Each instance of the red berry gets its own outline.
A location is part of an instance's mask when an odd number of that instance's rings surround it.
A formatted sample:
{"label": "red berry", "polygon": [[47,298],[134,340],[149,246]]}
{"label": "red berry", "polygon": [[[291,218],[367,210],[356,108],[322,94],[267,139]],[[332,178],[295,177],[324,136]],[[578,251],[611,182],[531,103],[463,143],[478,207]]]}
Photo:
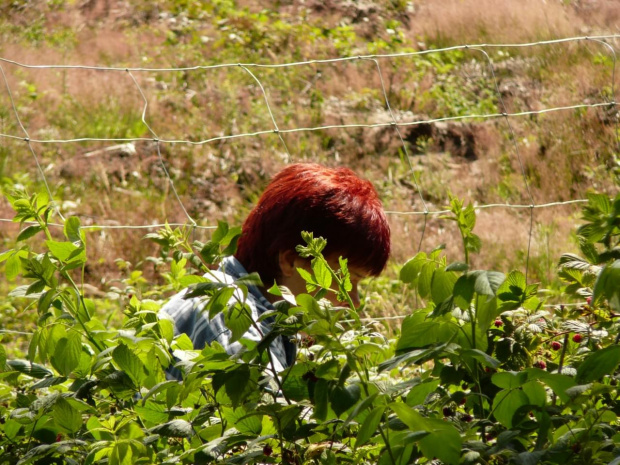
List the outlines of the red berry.
{"label": "red berry", "polygon": [[446,417],[451,417],[454,415],[454,411],[449,407],[444,407],[443,410],[443,415]]}
{"label": "red berry", "polygon": [[473,418],[470,414],[466,414],[461,417],[463,421],[467,422],[471,422]]}
{"label": "red berry", "polygon": [[460,400],[459,404],[461,405],[465,405],[467,399],[464,397]]}
{"label": "red berry", "polygon": [[271,446],[267,444],[267,445],[264,446],[263,450],[263,454],[266,456],[270,456],[273,452],[273,450]]}
{"label": "red berry", "polygon": [[590,296],[586,298],[586,301],[587,305],[591,305],[592,299],[592,297]]}
{"label": "red berry", "polygon": [[542,369],[546,369],[546,363],[543,361],[537,361],[532,365],[535,367]]}
{"label": "red berry", "polygon": [[557,351],[561,349],[562,348],[562,344],[561,343],[557,341],[553,341],[551,344],[551,348],[555,351]]}
{"label": "red berry", "polygon": [[499,327],[503,326],[504,323],[503,322],[501,319],[497,319],[494,321],[494,325],[495,327]]}
{"label": "red berry", "polygon": [[62,433],[58,433],[56,437],[56,442],[61,442],[62,440]]}
{"label": "red berry", "polygon": [[580,334],[575,334],[572,338],[572,339],[575,343],[579,343],[583,340],[583,336]]}

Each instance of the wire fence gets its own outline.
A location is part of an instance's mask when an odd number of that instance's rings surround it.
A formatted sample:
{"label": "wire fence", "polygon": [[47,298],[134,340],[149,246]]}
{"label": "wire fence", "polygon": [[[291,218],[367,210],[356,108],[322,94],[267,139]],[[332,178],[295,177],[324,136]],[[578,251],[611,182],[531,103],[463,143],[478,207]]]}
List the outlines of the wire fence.
{"label": "wire fence", "polygon": [[[620,148],[616,96],[616,52],[613,43],[620,39],[620,35],[608,35],[574,37],[526,43],[486,44],[473,44],[403,53],[364,55],[284,63],[263,64],[255,63],[230,63],[205,66],[200,65],[173,68],[121,67],[75,65],[29,64],[0,57],[0,71],[13,116],[19,129],[19,134],[0,133],[0,140],[23,142],[34,160],[40,178],[51,200],[53,196],[35,146],[53,144],[70,144],[87,142],[124,143],[145,141],[155,144],[157,156],[167,182],[188,224],[195,228],[210,229],[214,227],[201,225],[190,214],[177,190],[162,154],[161,145],[184,144],[199,146],[225,141],[253,138],[265,135],[272,135],[278,138],[284,152],[291,158],[291,152],[286,142],[287,134],[333,130],[368,130],[376,128],[393,128],[394,136],[399,143],[422,209],[414,211],[388,210],[386,214],[400,216],[424,216],[424,222],[418,246],[420,251],[426,230],[428,217],[447,214],[447,210],[433,209],[429,206],[413,165],[411,152],[401,130],[415,126],[473,120],[501,120],[510,138],[512,156],[516,161],[523,181],[526,204],[495,203],[476,205],[475,209],[508,209],[529,211],[527,251],[524,268],[527,281],[529,273],[535,210],[579,204],[587,201],[581,197],[565,201],[549,201],[536,204],[513,125],[514,119],[530,117],[551,113],[596,109],[604,109],[614,114],[615,133],[614,152]],[[141,121],[150,136],[121,138],[85,137],[78,134],[68,138],[43,138],[31,137],[16,103],[5,71],[6,67],[35,70],[61,70],[65,72],[84,70],[129,77],[142,101]],[[218,69],[240,69],[258,86],[272,127],[256,131],[218,135],[200,140],[193,140],[159,137],[151,122],[158,116],[151,114],[147,95],[135,75],[140,74],[185,72]],[[389,115],[389,121],[334,124],[287,128],[279,125],[266,87],[255,71],[262,69],[280,70],[286,68],[345,63],[368,63],[374,67],[379,84],[379,92]],[[590,43],[601,48],[611,61],[610,93],[599,100],[525,111],[509,112],[500,89],[495,64],[488,52],[503,49],[537,47],[570,43]],[[491,113],[471,114],[424,119],[402,120],[393,110],[385,83],[383,67],[386,61],[450,52],[457,50],[466,50],[480,55],[487,70],[498,105],[497,111]],[[159,229],[167,223],[164,218],[151,224],[138,225],[126,224],[111,225],[105,224],[83,226],[86,230]],[[0,218],[0,224],[10,222],[11,218]],[[60,219],[64,219],[60,208],[55,208]],[[172,223],[171,226],[182,226],[184,223]],[[51,223],[55,227],[61,227],[62,223]]]}

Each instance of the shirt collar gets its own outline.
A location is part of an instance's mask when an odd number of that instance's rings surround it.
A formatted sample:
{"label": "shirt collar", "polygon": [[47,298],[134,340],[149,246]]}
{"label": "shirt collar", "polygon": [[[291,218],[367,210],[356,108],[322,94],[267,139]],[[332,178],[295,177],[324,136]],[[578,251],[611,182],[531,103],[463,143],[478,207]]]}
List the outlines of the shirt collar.
{"label": "shirt collar", "polygon": [[[233,256],[229,256],[222,259],[220,266],[220,270],[232,277],[236,279],[249,274],[239,260]],[[259,288],[259,287],[252,285],[247,286],[248,290],[257,300],[259,304],[263,307],[262,311],[269,309],[273,309],[273,307],[269,301],[265,297]]]}

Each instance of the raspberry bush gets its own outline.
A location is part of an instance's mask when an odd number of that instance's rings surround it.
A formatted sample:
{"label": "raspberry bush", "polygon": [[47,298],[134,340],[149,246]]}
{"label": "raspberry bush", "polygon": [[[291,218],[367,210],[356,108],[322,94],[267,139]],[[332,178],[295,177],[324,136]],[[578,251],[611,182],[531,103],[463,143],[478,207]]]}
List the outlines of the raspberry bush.
{"label": "raspberry bush", "polygon": [[[87,239],[76,217],[65,220],[62,240],[52,235],[49,226],[52,208],[36,196],[17,191],[8,197],[22,226],[15,248],[0,255],[7,279],[20,281],[9,298],[28,303],[26,312],[36,313],[37,327],[24,358],[18,358],[6,334],[0,349],[0,463],[93,463],[368,464],[444,463],[449,464],[571,464],[620,463],[617,370],[620,360],[617,317],[620,313],[620,200],[591,193],[578,234],[582,255],[562,255],[557,272],[566,284],[558,300],[571,305],[550,306],[540,297],[539,284],[528,282],[521,271],[470,270],[469,255],[480,251],[473,208],[453,198],[450,207],[463,239],[465,261],[449,261],[441,248],[419,253],[401,267],[399,279],[416,291],[397,336],[390,339],[362,321],[347,295],[351,287],[345,259],[336,270],[330,268],[321,253],[326,242],[305,233],[298,252],[312,259],[313,273],[306,276],[309,293],[295,296],[275,286],[269,290],[282,298],[273,311],[274,331],[258,344],[243,340],[242,335],[253,322],[247,318],[244,300],[248,285],[259,283],[259,276],[249,275],[232,284],[211,282],[205,272],[233,249],[238,230],[221,223],[209,244],[190,243],[191,230],[167,228],[149,237],[161,245],[165,285],[137,293],[137,276],[119,293],[124,317],[117,326],[101,312],[115,302],[85,298],[80,284],[87,261]],[[194,294],[211,297],[206,312],[223,312],[246,351],[231,358],[217,345],[195,351],[186,335],[174,336],[171,323],[157,318],[162,293],[192,285]],[[295,337],[304,334],[295,364],[276,377],[265,349],[271,336]],[[165,380],[164,371],[175,355],[184,381]],[[343,306],[334,307],[321,297],[336,291]]]}

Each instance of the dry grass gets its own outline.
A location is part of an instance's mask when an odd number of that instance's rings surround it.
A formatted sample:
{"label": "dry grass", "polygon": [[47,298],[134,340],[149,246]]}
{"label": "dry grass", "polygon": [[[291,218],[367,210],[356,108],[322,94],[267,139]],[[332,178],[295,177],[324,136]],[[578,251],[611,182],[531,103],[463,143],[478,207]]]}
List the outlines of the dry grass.
{"label": "dry grass", "polygon": [[416,38],[447,44],[456,42],[473,44],[487,42],[500,43],[513,43],[579,35],[586,24],[577,14],[557,1],[530,0],[434,0],[421,3],[411,22],[409,33]]}
{"label": "dry grass", "polygon": [[[212,224],[219,218],[239,224],[272,174],[289,162],[307,160],[351,166],[376,184],[389,210],[411,211],[423,209],[408,169],[398,159],[403,145],[392,127],[325,130],[284,135],[289,154],[275,134],[212,143],[204,146],[163,145],[163,156],[191,216]],[[159,17],[166,4],[143,6],[96,1],[51,12],[44,20],[49,33],[66,27],[75,31],[75,40],[58,45],[7,40],[0,47],[0,56],[32,64],[74,64],[124,66],[183,66],[252,58],[272,63],[336,56],[338,50],[328,38],[295,37],[295,28],[280,35],[264,26],[274,39],[257,52],[249,45],[235,48],[226,39],[234,26],[258,34],[248,17],[238,17],[222,27],[210,20],[196,21],[167,42],[184,18]],[[289,25],[315,25],[318,30],[349,25],[358,34],[350,52],[366,53],[369,41],[390,40],[386,20],[398,20],[405,39],[402,47],[435,46],[488,42],[509,43],[616,31],[620,8],[616,2],[590,1],[568,6],[556,1],[427,0],[415,3],[412,14],[383,3],[329,2],[329,11],[316,3],[290,2],[275,15]],[[153,147],[139,144],[136,158],[103,160],[83,165],[84,154],[110,144],[96,142],[87,144],[35,145],[55,194],[78,205],[71,210],[92,223],[146,224],[158,221],[182,222],[186,219],[171,192]],[[428,207],[434,211],[447,205],[449,192],[472,203],[529,203],[516,152],[503,119],[432,126],[427,146],[417,126],[402,129]],[[151,136],[140,120],[143,102],[131,78],[124,72],[28,70],[5,66],[22,117],[32,135],[58,138],[83,136]],[[197,140],[274,128],[260,88],[248,73],[237,67],[172,73],[133,73],[150,101],[146,119],[160,137]],[[609,192],[614,186],[605,170],[612,166],[613,125],[601,109],[582,113],[566,112],[510,120],[536,203],[581,198],[590,187]],[[375,64],[369,61],[277,69],[252,69],[265,87],[279,128],[313,127],[328,124],[390,122]],[[511,59],[494,55],[498,84],[508,111],[538,110],[556,105],[601,101],[611,83],[611,64],[594,62],[609,56],[604,48],[594,43],[539,47],[511,52]],[[397,119],[403,121],[443,117],[441,102],[449,107],[453,92],[469,92],[471,105],[477,104],[481,86],[493,86],[487,63],[470,61],[477,56],[471,52],[444,76],[414,59],[381,60],[382,73]],[[530,216],[510,209],[481,210],[476,230],[486,246],[472,261],[479,268],[524,267]],[[423,251],[445,242],[449,258],[458,259],[461,254],[460,237],[452,222],[430,217],[425,229],[421,216],[391,216],[395,262],[401,263],[416,252],[424,229]],[[136,265],[157,250],[141,239],[143,232],[111,231],[90,234],[90,275],[97,284],[106,283],[119,275],[113,259],[123,257]],[[574,248],[567,239],[574,226],[574,210],[536,210],[536,226],[532,241],[532,273],[543,278],[544,263],[554,263],[561,251]],[[6,158],[4,177],[31,174],[31,186],[37,189],[33,159],[20,143],[4,141],[6,150],[19,156]],[[447,103],[423,98],[436,84],[446,92]],[[243,1],[238,4],[256,14],[266,7],[262,2]],[[0,242],[8,245],[15,229],[0,225]],[[11,113],[2,117],[11,134],[20,134]],[[38,18],[30,8],[19,20],[24,26]],[[1,201],[0,217],[11,217],[5,202]],[[7,96],[0,92],[0,102],[7,107]],[[464,140],[471,140],[471,154],[466,149]],[[33,99],[29,86],[38,94]]]}

